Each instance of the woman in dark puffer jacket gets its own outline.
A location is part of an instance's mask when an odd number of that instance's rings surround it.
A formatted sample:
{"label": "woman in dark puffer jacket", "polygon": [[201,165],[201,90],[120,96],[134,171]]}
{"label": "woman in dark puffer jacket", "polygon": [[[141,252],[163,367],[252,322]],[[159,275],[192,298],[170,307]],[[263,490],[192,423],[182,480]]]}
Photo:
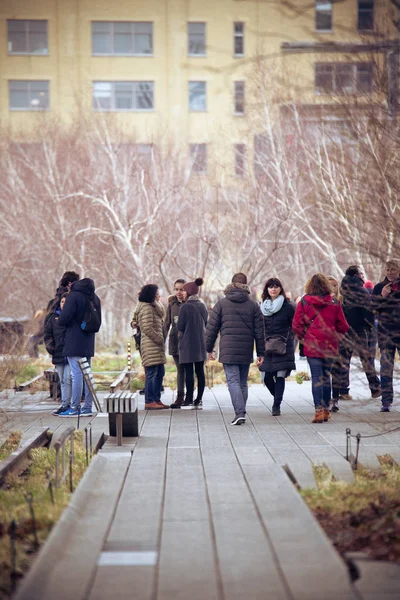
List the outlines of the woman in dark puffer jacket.
{"label": "woman in dark puffer jacket", "polygon": [[281,281],[276,278],[269,278],[266,283],[262,295],[261,310],[264,316],[265,339],[278,336],[286,341],[286,351],[284,355],[268,352],[266,352],[263,363],[260,367],[260,371],[265,372],[264,382],[274,399],[272,410],[272,416],[280,416],[281,412],[280,408],[283,397],[285,386],[285,378],[289,376],[291,371],[296,368],[294,357],[294,342],[291,329],[295,308],[287,299]]}

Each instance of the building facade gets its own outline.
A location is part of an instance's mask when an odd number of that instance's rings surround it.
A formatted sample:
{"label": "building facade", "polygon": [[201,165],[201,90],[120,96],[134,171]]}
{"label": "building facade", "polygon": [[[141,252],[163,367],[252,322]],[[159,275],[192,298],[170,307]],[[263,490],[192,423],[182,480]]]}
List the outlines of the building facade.
{"label": "building facade", "polygon": [[[339,97],[370,97],[375,94],[374,81],[377,65],[397,73],[398,7],[390,0],[296,1],[234,0],[121,0],[113,3],[103,0],[3,0],[0,4],[0,128],[9,130],[16,139],[32,139],[43,120],[54,119],[62,125],[69,125],[79,114],[116,122],[125,139],[142,147],[174,140],[195,158],[197,172],[206,172],[211,157],[226,156],[229,143],[232,173],[240,178],[245,170],[246,158],[265,105],[269,106],[276,118],[280,107],[292,104],[327,108]],[[397,87],[391,84],[394,101]]]}

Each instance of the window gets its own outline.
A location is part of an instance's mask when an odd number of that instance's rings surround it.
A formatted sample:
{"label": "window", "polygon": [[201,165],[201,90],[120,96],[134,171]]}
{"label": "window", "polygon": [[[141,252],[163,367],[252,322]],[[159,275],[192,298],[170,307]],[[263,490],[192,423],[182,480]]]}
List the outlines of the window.
{"label": "window", "polygon": [[206,93],[206,82],[189,82],[189,111],[194,112],[201,112],[207,110]]}
{"label": "window", "polygon": [[234,22],[234,56],[244,56],[244,22]]}
{"label": "window", "polygon": [[43,20],[7,20],[8,32],[8,54],[36,54],[43,55],[48,54],[48,44],[47,21]]}
{"label": "window", "polygon": [[189,56],[206,56],[206,24],[203,22],[193,22],[188,24],[188,52]]}
{"label": "window", "polygon": [[238,115],[244,114],[245,110],[245,81],[235,81],[234,84],[234,113]]}
{"label": "window", "polygon": [[323,0],[316,0],[316,31],[332,31],[332,2],[327,1]]}
{"label": "window", "polygon": [[149,22],[98,22],[92,22],[92,51],[93,55],[132,55],[147,56],[153,54],[153,23]]}
{"label": "window", "polygon": [[103,111],[148,111],[154,109],[154,82],[128,82],[93,82],[93,109]]}
{"label": "window", "polygon": [[372,91],[372,85],[373,67],[372,63],[317,63],[315,66],[315,92],[322,94],[332,93],[341,94],[367,93]]}
{"label": "window", "polygon": [[246,144],[234,144],[235,160],[235,176],[240,177],[244,177],[246,170]]}
{"label": "window", "polygon": [[358,30],[361,31],[366,30],[371,32],[374,28],[374,0],[358,0]]}
{"label": "window", "polygon": [[49,81],[10,80],[9,83],[9,108],[12,110],[45,110],[49,108]]}
{"label": "window", "polygon": [[190,144],[190,156],[193,162],[192,165],[192,171],[201,174],[207,174],[207,144]]}

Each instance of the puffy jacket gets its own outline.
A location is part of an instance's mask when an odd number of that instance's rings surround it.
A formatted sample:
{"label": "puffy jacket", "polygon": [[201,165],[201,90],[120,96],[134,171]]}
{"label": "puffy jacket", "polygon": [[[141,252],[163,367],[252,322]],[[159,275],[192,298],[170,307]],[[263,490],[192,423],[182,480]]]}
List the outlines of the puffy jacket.
{"label": "puffy jacket", "polygon": [[44,333],[44,341],[47,352],[51,355],[53,364],[64,364],[66,359],[63,354],[65,339],[66,326],[59,326],[60,306],[46,319]]}
{"label": "puffy jacket", "polygon": [[241,284],[233,284],[228,286],[225,292],[226,296],[215,305],[209,319],[206,330],[206,346],[207,352],[212,352],[219,332],[220,334],[219,361],[226,364],[249,364],[253,361],[254,341],[256,344],[256,350],[257,356],[264,356],[265,351],[264,342],[264,326],[263,317],[259,305],[249,298],[250,291],[247,285]]}
{"label": "puffy jacket", "polygon": [[183,306],[183,302],[179,302],[176,296],[171,296],[169,300],[168,306],[166,311],[166,315],[163,327],[164,334],[165,340],[169,334],[169,354],[173,356],[179,354],[178,345],[178,334],[177,325],[180,308]]}
{"label": "puffy jacket", "polygon": [[143,368],[160,364],[165,364],[166,360],[165,347],[165,341],[163,331],[164,308],[160,302],[148,303],[140,301],[135,311],[135,317],[138,325],[141,331],[141,337],[140,352]]}
{"label": "puffy jacket", "polygon": [[265,353],[264,362],[260,367],[260,371],[272,373],[282,370],[287,370],[291,371],[296,369],[294,354],[294,342],[291,328],[295,310],[294,306],[289,302],[285,300],[279,311],[270,316],[264,316],[265,338],[277,335],[287,338],[286,355],[269,354]]}
{"label": "puffy jacket", "polygon": [[322,358],[335,357],[338,352],[338,347],[341,336],[348,332],[349,326],[346,320],[341,306],[338,301],[333,299],[331,295],[324,296],[310,295],[305,295],[297,305],[292,325],[292,329],[298,337],[304,344],[304,352],[305,356],[316,358]]}
{"label": "puffy jacket", "polygon": [[374,319],[372,311],[371,296],[367,289],[363,287],[363,282],[358,276],[345,276],[342,281],[340,291],[342,298],[342,306],[345,317],[351,329],[356,333],[363,333],[366,328],[370,328],[374,323]]}
{"label": "puffy jacket", "polygon": [[381,295],[383,287],[391,282],[386,278],[381,282],[378,283],[374,286],[372,299],[374,308],[378,318],[378,343],[380,348],[384,348],[388,343],[392,343],[393,337],[397,344],[400,339],[400,286],[398,282],[392,282],[392,292],[385,298]]}
{"label": "puffy jacket", "polygon": [[191,296],[180,309],[177,327],[179,334],[179,363],[189,363],[202,362],[206,360],[205,334],[205,328],[207,323],[208,313],[206,306],[196,296]]}
{"label": "puffy jacket", "polygon": [[94,356],[95,340],[95,333],[86,333],[81,329],[81,325],[87,305],[88,300],[92,300],[101,316],[101,305],[100,300],[95,293],[95,288],[93,280],[88,278],[84,278],[73,283],[70,291],[67,297],[59,318],[58,325],[66,327],[64,351],[63,352],[64,356],[89,357]]}

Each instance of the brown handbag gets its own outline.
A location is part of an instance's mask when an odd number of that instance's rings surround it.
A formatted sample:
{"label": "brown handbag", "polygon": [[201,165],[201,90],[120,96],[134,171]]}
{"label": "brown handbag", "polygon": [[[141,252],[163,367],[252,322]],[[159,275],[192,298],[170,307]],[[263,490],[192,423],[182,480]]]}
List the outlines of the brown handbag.
{"label": "brown handbag", "polygon": [[283,336],[275,335],[265,339],[265,350],[267,354],[285,355],[287,350],[288,335],[285,339]]}

